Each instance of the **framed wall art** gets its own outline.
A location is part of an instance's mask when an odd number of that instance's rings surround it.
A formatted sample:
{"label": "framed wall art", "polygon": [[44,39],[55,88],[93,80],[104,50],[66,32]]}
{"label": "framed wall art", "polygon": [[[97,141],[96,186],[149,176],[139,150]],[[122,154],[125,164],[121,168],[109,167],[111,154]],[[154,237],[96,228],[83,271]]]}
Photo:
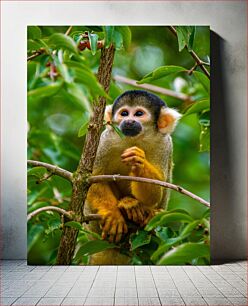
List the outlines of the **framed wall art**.
{"label": "framed wall art", "polygon": [[120,26],[116,25],[38,26],[27,26],[27,94],[28,116],[28,200],[27,204],[28,220],[28,264],[91,265],[205,265],[210,263],[210,70],[210,28],[206,26],[163,25],[159,26]]}

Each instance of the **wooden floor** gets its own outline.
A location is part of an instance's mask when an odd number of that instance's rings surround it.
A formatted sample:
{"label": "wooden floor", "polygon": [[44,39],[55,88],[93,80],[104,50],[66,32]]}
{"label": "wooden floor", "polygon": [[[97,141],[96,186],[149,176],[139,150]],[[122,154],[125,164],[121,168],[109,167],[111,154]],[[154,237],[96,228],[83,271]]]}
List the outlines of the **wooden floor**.
{"label": "wooden floor", "polygon": [[147,266],[88,266],[84,267],[76,266],[28,266],[25,261],[1,261],[1,305],[99,305],[157,305],[230,305],[247,305],[247,262],[238,262],[222,265],[204,266]]}

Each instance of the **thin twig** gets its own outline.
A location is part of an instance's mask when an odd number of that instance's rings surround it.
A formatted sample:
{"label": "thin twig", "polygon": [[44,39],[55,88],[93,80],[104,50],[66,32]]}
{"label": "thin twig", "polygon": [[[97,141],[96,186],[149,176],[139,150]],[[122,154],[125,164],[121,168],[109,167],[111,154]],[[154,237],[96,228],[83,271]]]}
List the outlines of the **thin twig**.
{"label": "thin twig", "polygon": [[92,176],[88,178],[88,182],[91,184],[104,181],[120,181],[122,180],[139,182],[144,183],[148,183],[162,186],[163,187],[169,188],[192,198],[204,205],[208,207],[210,207],[210,203],[200,197],[181,187],[167,182],[147,178],[139,177],[128,176],[114,175],[100,175],[96,176]]}
{"label": "thin twig", "polygon": [[70,33],[72,29],[72,26],[69,26],[69,27],[65,33],[66,36],[67,34],[67,37]]}
{"label": "thin twig", "polygon": [[102,216],[98,214],[88,214],[90,215],[83,216],[82,219],[82,223],[84,222],[88,223],[86,222],[100,220],[102,219]]}
{"label": "thin twig", "polygon": [[37,181],[37,184],[41,184],[43,182],[47,180],[55,174],[51,172],[48,174],[46,174],[41,178]]}
{"label": "thin twig", "polygon": [[73,177],[72,173],[66,170],[56,166],[46,163],[38,161],[32,160],[27,160],[28,165],[30,165],[36,167],[41,166],[39,167],[44,167],[48,170],[52,172],[54,174],[62,177],[72,182],[72,177]]}
{"label": "thin twig", "polygon": [[38,50],[33,54],[28,57],[27,56],[27,61],[31,60],[44,53],[45,51],[45,49],[42,49]]}
{"label": "thin twig", "polygon": [[[35,210],[29,214],[28,213],[27,220],[28,221],[35,216],[40,213],[46,211],[55,211],[62,215],[67,217],[70,220],[78,221],[72,214],[72,213],[65,210],[61,208],[52,206],[46,206]],[[101,215],[95,214],[89,214],[91,215],[87,215],[80,219],[82,222],[86,222],[98,220],[101,220]]]}
{"label": "thin twig", "polygon": [[136,80],[130,79],[119,75],[115,75],[113,78],[115,81],[131,85],[138,88],[142,88],[145,89],[158,93],[172,97],[185,101],[187,101],[191,100],[191,97],[187,95],[182,93],[178,93],[174,91],[168,89],[153,85],[149,84],[137,84],[138,81]]}
{"label": "thin twig", "polygon": [[[207,77],[210,79],[210,74],[209,72],[204,65],[206,65],[206,63],[201,60],[198,56],[193,50],[189,51],[187,45],[186,48],[199,67],[200,67]],[[171,26],[168,26],[172,33],[177,37],[177,33],[175,27]]]}
{"label": "thin twig", "polygon": [[[27,59],[27,61],[31,60],[44,53],[45,51],[46,50],[42,48],[36,51],[35,52],[34,54],[30,55]],[[70,33],[72,29],[72,26],[70,26],[65,33],[66,36],[67,34],[67,37]]]}
{"label": "thin twig", "polygon": [[191,75],[198,65],[196,62],[193,67],[188,71],[188,74]]}
{"label": "thin twig", "polygon": [[65,210],[61,208],[52,206],[46,206],[35,210],[29,214],[28,213],[27,220],[28,221],[35,216],[40,213],[46,211],[55,211],[61,214],[66,216],[67,218],[71,220],[72,218],[71,214]]}

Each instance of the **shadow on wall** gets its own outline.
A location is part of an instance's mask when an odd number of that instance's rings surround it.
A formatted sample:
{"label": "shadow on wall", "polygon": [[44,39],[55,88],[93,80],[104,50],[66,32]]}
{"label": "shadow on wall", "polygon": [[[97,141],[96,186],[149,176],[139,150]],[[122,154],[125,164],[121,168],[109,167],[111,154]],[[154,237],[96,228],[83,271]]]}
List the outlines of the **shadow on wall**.
{"label": "shadow on wall", "polygon": [[237,216],[237,205],[235,205],[237,198],[234,194],[234,186],[235,179],[233,169],[231,152],[230,125],[229,115],[230,110],[228,106],[229,103],[227,95],[227,78],[225,68],[226,63],[224,62],[225,54],[225,41],[217,34],[211,31],[211,253],[212,263],[223,263],[229,259],[235,259],[244,258],[244,247],[240,241],[240,224],[236,222],[234,217],[241,218],[242,216]]}

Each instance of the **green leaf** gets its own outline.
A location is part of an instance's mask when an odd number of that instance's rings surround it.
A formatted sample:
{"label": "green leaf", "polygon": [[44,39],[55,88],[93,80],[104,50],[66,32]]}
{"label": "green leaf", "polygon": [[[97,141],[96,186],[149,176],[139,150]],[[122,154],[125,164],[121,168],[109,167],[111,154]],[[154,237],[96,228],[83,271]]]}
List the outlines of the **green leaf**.
{"label": "green leaf", "polygon": [[205,110],[208,110],[210,107],[210,103],[209,99],[205,99],[198,101],[193,104],[190,108],[188,108],[184,115],[189,115],[195,113],[199,113]]}
{"label": "green leaf", "polygon": [[54,95],[59,91],[63,84],[63,82],[62,81],[58,81],[53,83],[52,83],[46,86],[39,87],[35,89],[28,91],[28,98],[40,99],[42,98],[49,97]]}
{"label": "green leaf", "polygon": [[125,138],[125,136],[118,126],[117,125],[113,123],[109,123],[109,124],[114,130],[121,139]]}
{"label": "green leaf", "polygon": [[196,220],[190,223],[185,226],[180,234],[181,239],[183,239],[187,237],[187,236],[191,234],[191,233],[194,229],[200,222],[200,220]]}
{"label": "green leaf", "polygon": [[210,230],[210,224],[209,220],[208,220],[204,218],[203,220],[202,218],[202,222],[207,229]]}
{"label": "green leaf", "polygon": [[49,221],[49,225],[47,229],[45,230],[45,234],[48,235],[52,233],[56,230],[60,229],[61,225],[61,223],[60,219],[52,219]]}
{"label": "green leaf", "polygon": [[40,179],[45,175],[47,171],[45,167],[36,167],[29,169],[27,173],[29,177],[30,175],[35,176]]}
{"label": "green leaf", "polygon": [[45,202],[35,202],[37,203],[33,204],[32,205],[28,207],[28,213],[30,213],[39,208],[46,207],[44,206],[49,206],[49,203]]}
{"label": "green leaf", "polygon": [[210,125],[210,111],[208,110],[206,111],[205,111],[200,115],[199,120],[199,124],[202,126],[209,127]]}
{"label": "green leaf", "polygon": [[201,128],[200,139],[200,152],[208,151],[209,153],[210,149],[210,127],[208,126],[203,126],[202,124]]}
{"label": "green leaf", "polygon": [[136,255],[138,254],[132,254],[132,256],[131,263],[129,264],[134,265],[143,265],[143,262],[139,256]]}
{"label": "green leaf", "polygon": [[197,258],[201,258],[203,257],[209,260],[210,254],[210,249],[208,245],[204,244],[194,243],[189,242],[178,246],[173,249],[169,251],[159,260],[158,264],[161,265],[168,265],[185,264],[190,263],[193,259]]}
{"label": "green leaf", "polygon": [[29,230],[28,231],[27,239],[28,253],[40,238],[44,229],[44,227],[40,224],[33,224]]}
{"label": "green leaf", "polygon": [[160,257],[172,246],[180,241],[181,241],[181,237],[179,236],[180,237],[170,238],[166,241],[167,242],[163,244],[152,254],[151,258],[153,262],[156,262],[159,258]]}
{"label": "green leaf", "polygon": [[87,26],[85,27],[92,31],[97,32],[102,32],[103,31],[102,26]]}
{"label": "green leaf", "polygon": [[77,81],[88,86],[91,91],[95,96],[98,95],[108,98],[110,97],[106,94],[106,93],[103,88],[97,80],[95,76],[90,72],[86,70],[84,70],[80,68],[74,68],[73,67],[72,72],[74,76],[76,82]]}
{"label": "green leaf", "polygon": [[147,231],[143,230],[138,230],[137,233],[131,235],[130,238],[131,249],[132,251],[138,248],[139,247],[150,243],[151,239],[151,236]]}
{"label": "green leaf", "polygon": [[89,33],[88,35],[90,44],[91,50],[92,55],[95,55],[97,50],[98,35],[97,34],[93,34]]}
{"label": "green leaf", "polygon": [[131,31],[129,27],[127,26],[116,26],[115,29],[122,35],[123,45],[126,50],[128,49],[131,43]]}
{"label": "green leaf", "polygon": [[35,51],[41,48],[42,47],[44,46],[40,43],[36,41],[29,39],[28,38],[27,45],[27,50],[30,51]]}
{"label": "green leaf", "polygon": [[155,228],[160,221],[161,221],[162,217],[166,215],[168,212],[166,211],[162,211],[164,212],[161,212],[155,215],[148,223],[145,228],[146,231],[150,231]]}
{"label": "green leaf", "polygon": [[170,65],[166,66],[162,66],[156,69],[150,73],[144,76],[141,80],[136,83],[141,84],[153,81],[161,78],[166,77],[172,74],[184,71],[188,70],[187,69],[183,67],[177,66]]}
{"label": "green leaf", "polygon": [[90,120],[86,119],[81,126],[78,132],[78,137],[82,137],[83,136],[87,133],[88,129],[88,125],[89,121]]}
{"label": "green leaf", "polygon": [[196,27],[194,26],[177,26],[176,29],[178,41],[179,48],[179,52],[180,52],[185,48],[183,47],[187,46],[189,51],[192,51],[194,40]]}
{"label": "green leaf", "polygon": [[174,212],[175,213],[169,213],[164,215],[163,217],[156,221],[154,221],[154,219],[149,222],[145,228],[145,230],[149,231],[157,227],[158,226],[163,226],[170,222],[188,222],[186,223],[193,221],[192,217],[187,214]]}
{"label": "green leaf", "polygon": [[114,30],[112,38],[114,46],[116,50],[119,50],[123,48],[123,38],[121,33],[115,30]]}
{"label": "green leaf", "polygon": [[78,52],[77,46],[75,42],[71,37],[61,33],[54,33],[50,38],[48,43],[52,46],[55,46],[56,49],[60,49],[60,48],[68,50],[73,53],[77,54]]}
{"label": "green leaf", "polygon": [[49,191],[50,188],[49,183],[47,180],[45,183],[44,181],[45,186],[40,190],[32,191],[31,195],[29,196],[28,197],[28,204],[29,206],[33,204],[40,196],[45,194],[45,193]]}
{"label": "green leaf", "polygon": [[157,224],[162,218],[164,216],[168,214],[170,214],[174,212],[177,212],[182,213],[188,215],[189,215],[188,211],[187,211],[183,209],[180,208],[176,209],[166,210],[155,215],[149,222],[145,228],[145,230],[149,231],[153,229],[155,224]]}
{"label": "green leaf", "polygon": [[28,90],[31,90],[34,86],[39,76],[40,72],[40,63],[35,62],[33,61],[29,61],[27,65],[27,80]]}
{"label": "green leaf", "polygon": [[82,71],[86,71],[85,70],[91,73],[92,73],[89,67],[85,64],[81,62],[77,62],[72,60],[68,60],[64,62],[69,68],[78,68],[82,70]]}
{"label": "green leaf", "polygon": [[80,230],[82,229],[82,225],[78,222],[74,221],[71,221],[67,222],[64,224],[65,226],[74,228]]}
{"label": "green leaf", "polygon": [[101,236],[98,234],[89,230],[87,230],[82,227],[80,230],[82,232],[91,236],[96,239],[101,240]]}
{"label": "green leaf", "polygon": [[192,26],[193,29],[192,30],[190,34],[188,45],[188,49],[189,51],[193,51],[193,46],[195,37],[196,27],[197,26]]}
{"label": "green leaf", "polygon": [[201,83],[208,94],[210,94],[210,81],[208,77],[203,73],[202,72],[194,71],[193,73],[197,80]]}
{"label": "green leaf", "polygon": [[178,237],[173,238],[169,238],[165,240],[165,243],[160,246],[154,253],[151,258],[153,262],[156,262],[160,256],[164,253],[172,246],[186,238],[190,235],[192,231],[200,222],[200,220],[196,220],[186,225],[183,229],[181,233]]}
{"label": "green leaf", "polygon": [[60,74],[63,78],[65,82],[70,83],[72,83],[73,79],[70,74],[69,71],[68,67],[64,64],[57,64],[56,66]]}
{"label": "green leaf", "polygon": [[107,249],[115,248],[117,246],[114,244],[112,244],[104,240],[91,240],[93,241],[89,241],[82,245],[78,252],[77,251],[77,256],[86,256],[90,255],[103,251]]}
{"label": "green leaf", "polygon": [[169,238],[171,233],[169,232],[171,231],[170,228],[166,227],[158,227],[155,229],[156,235],[156,236],[160,238],[162,241],[166,242]]}
{"label": "green leaf", "polygon": [[112,26],[104,26],[103,28],[105,36],[105,47],[108,48],[113,41],[113,37],[114,29],[116,27]]}
{"label": "green leaf", "polygon": [[72,97],[74,102],[85,109],[86,110],[90,113],[92,112],[92,108],[89,100],[84,91],[81,89],[80,84],[76,83],[67,83],[66,85],[67,93]]}
{"label": "green leaf", "polygon": [[210,216],[210,208],[209,208],[203,213],[202,218],[209,218]]}
{"label": "green leaf", "polygon": [[27,29],[27,35],[28,39],[37,40],[35,39],[40,39],[42,34],[41,29],[37,26],[28,26]]}
{"label": "green leaf", "polygon": [[65,226],[74,228],[79,230],[79,231],[84,233],[90,235],[95,238],[101,240],[101,236],[98,234],[88,230],[84,229],[80,223],[75,221],[69,221],[64,224]]}

